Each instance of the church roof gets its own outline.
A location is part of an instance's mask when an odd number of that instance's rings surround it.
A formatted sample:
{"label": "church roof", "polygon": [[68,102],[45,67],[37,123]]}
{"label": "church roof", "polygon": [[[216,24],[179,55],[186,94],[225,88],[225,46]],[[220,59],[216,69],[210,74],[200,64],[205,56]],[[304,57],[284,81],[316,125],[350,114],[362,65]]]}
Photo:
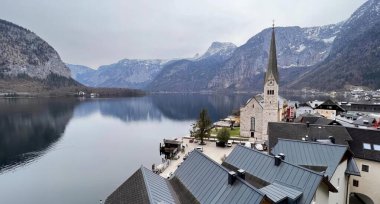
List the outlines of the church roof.
{"label": "church roof", "polygon": [[267,70],[265,76],[265,82],[267,82],[270,75],[273,75],[278,85],[279,83],[279,75],[277,65],[276,47],[275,43],[275,39],[274,26],[272,30],[272,35],[270,47],[268,65]]}

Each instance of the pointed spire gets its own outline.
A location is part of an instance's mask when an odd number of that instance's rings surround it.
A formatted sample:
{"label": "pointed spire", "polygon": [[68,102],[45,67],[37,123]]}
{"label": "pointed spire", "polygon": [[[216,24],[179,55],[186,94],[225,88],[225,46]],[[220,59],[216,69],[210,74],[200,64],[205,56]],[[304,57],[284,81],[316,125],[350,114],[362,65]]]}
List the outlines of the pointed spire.
{"label": "pointed spire", "polygon": [[265,83],[267,82],[269,77],[270,77],[272,74],[277,84],[279,84],[279,77],[277,65],[276,47],[275,42],[275,41],[274,22],[273,20],[272,34],[271,43],[270,45],[269,58],[267,70],[265,76]]}

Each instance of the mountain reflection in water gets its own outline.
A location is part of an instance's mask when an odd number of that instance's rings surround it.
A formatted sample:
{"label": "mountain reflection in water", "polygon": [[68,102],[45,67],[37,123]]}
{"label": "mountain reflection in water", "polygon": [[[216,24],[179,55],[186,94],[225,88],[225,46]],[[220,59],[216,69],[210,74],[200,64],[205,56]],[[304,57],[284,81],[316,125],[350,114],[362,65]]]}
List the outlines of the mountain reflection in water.
{"label": "mountain reflection in water", "polygon": [[71,100],[59,101],[60,100],[30,99],[2,99],[0,102],[0,173],[31,161],[40,156],[53,144],[58,141],[64,131],[66,126],[73,114],[73,109],[75,105],[75,101]]}
{"label": "mountain reflection in water", "polygon": [[[163,138],[179,137],[188,134],[192,124],[197,118],[202,107],[207,109],[213,121],[225,117],[245,103],[251,95],[219,95],[197,94],[162,94],[133,98],[93,99],[0,99],[0,203],[22,204],[27,203],[84,203],[96,203],[107,196],[141,165],[148,167],[161,161],[158,149],[159,145]],[[18,192],[23,192],[21,197]]]}

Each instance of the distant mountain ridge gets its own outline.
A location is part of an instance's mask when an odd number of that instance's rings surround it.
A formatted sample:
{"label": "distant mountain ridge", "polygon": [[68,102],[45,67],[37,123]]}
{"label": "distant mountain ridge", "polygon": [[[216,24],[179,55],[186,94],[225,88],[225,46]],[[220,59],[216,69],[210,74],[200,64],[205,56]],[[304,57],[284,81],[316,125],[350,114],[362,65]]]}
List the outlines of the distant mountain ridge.
{"label": "distant mountain ridge", "polygon": [[[166,63],[161,64],[160,69],[155,69],[151,78],[143,83],[137,85],[132,83],[118,83],[122,79],[128,81],[138,69],[140,71],[146,71],[148,75],[150,70],[140,70],[135,67],[117,66],[119,70],[124,70],[123,73],[115,71],[115,66],[102,66],[104,69],[103,73],[96,71],[98,73],[90,72],[76,76],[77,71],[70,67],[74,78],[85,85],[99,87],[99,86],[122,87],[143,88],[151,91],[178,92],[191,92],[225,90],[252,91],[257,91],[261,89],[261,76],[266,67],[269,47],[270,33],[270,29],[266,29],[251,38],[247,43],[239,47],[231,43],[225,42],[213,42],[206,52],[202,55],[194,58],[173,60]],[[296,26],[292,27],[280,27],[276,28],[277,46],[278,52],[279,66],[283,68],[304,67],[311,66],[324,60],[328,55],[335,37],[340,30],[342,23],[334,25],[330,25],[318,27],[302,28]],[[107,79],[111,80],[108,83],[101,83]],[[109,74],[103,75],[106,69]]]}
{"label": "distant mountain ridge", "polygon": [[[359,8],[345,21],[330,25],[302,28],[297,26],[275,27],[278,64],[280,72],[280,88],[285,89],[298,90],[306,87],[324,90],[333,90],[342,89],[347,85],[363,85],[372,88],[380,88],[379,62],[380,62],[378,41],[377,30],[380,17],[380,0],[369,0]],[[141,88],[155,92],[191,92],[214,91],[246,91],[250,92],[261,91],[263,86],[263,77],[267,64],[271,28],[267,28],[255,35],[241,46],[237,47],[231,43],[214,42],[202,56],[197,55],[193,58],[172,60],[142,68],[139,63],[135,64],[131,63],[127,66],[121,66],[120,62],[113,65],[103,66],[103,71],[96,71],[97,74],[89,73],[78,75],[77,80],[89,86],[129,87],[134,88]],[[77,73],[72,69],[73,74]]]}
{"label": "distant mountain ridge", "polygon": [[151,82],[157,75],[161,70],[163,64],[167,61],[161,60],[147,60],[127,59],[123,59],[116,63],[109,65],[104,65],[95,70],[84,66],[67,64],[72,72],[72,77],[81,83],[93,87],[102,87],[125,88],[135,88],[139,89],[143,88]]}

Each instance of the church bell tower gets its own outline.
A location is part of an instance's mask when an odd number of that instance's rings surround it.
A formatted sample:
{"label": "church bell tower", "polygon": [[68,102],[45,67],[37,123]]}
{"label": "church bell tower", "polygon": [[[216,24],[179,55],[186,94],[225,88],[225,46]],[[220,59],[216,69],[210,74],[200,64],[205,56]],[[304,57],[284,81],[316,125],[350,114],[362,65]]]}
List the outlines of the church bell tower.
{"label": "church bell tower", "polygon": [[272,34],[270,46],[268,66],[265,74],[264,83],[264,90],[263,97],[264,95],[263,117],[262,140],[268,140],[268,135],[267,131],[268,127],[268,122],[279,122],[279,75],[277,65],[275,38],[274,26],[273,24],[272,30]]}

